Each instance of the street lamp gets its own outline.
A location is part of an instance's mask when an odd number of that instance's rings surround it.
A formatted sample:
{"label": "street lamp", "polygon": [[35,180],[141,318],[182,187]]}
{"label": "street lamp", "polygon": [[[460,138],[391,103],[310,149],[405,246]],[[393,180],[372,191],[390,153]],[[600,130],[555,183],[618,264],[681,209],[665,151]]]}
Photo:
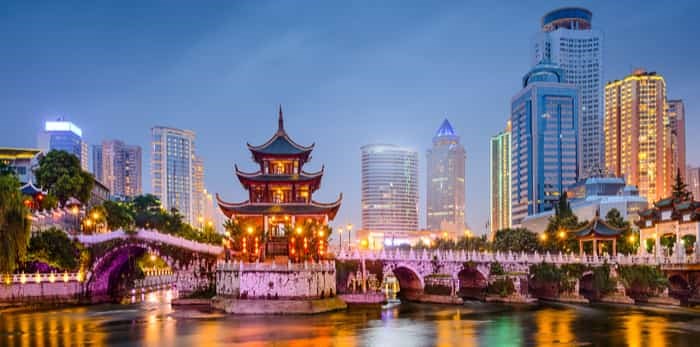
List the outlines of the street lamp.
{"label": "street lamp", "polygon": [[351,232],[352,232],[353,225],[349,223],[347,226],[348,236],[348,243],[349,247],[352,241],[351,236],[352,236]]}
{"label": "street lamp", "polygon": [[339,250],[342,250],[342,236],[343,228],[342,226],[338,228],[339,238]]}

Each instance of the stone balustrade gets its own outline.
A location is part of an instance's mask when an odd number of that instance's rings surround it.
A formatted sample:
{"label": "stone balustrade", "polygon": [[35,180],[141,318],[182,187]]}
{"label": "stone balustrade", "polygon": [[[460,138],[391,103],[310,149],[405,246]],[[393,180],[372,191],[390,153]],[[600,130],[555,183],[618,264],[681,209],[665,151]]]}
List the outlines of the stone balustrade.
{"label": "stone balustrade", "polygon": [[48,273],[20,274],[6,275],[2,276],[2,284],[0,284],[0,301],[14,302],[31,301],[58,301],[62,302],[75,301],[84,293],[84,288],[85,274],[79,272],[77,273]]}

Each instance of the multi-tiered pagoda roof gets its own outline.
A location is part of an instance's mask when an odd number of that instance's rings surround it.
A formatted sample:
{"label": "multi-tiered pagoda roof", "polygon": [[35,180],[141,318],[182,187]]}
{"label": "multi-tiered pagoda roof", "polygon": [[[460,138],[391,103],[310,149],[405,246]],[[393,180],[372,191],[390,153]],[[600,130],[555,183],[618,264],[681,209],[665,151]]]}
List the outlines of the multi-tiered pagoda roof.
{"label": "multi-tiered pagoda roof", "polygon": [[230,218],[247,217],[259,217],[264,218],[264,226],[268,226],[268,217],[281,216],[287,218],[300,216],[317,218],[325,222],[334,218],[340,206],[342,195],[333,203],[320,203],[312,200],[312,194],[319,189],[324,171],[323,166],[318,172],[307,172],[302,168],[310,159],[314,144],[307,146],[300,145],[293,141],[285,131],[283,114],[280,106],[277,132],[268,140],[260,146],[246,145],[252,154],[253,160],[260,166],[256,172],[243,172],[235,165],[235,174],[242,185],[249,193],[249,199],[239,203],[232,203],[224,201],[217,194],[216,198],[221,211]]}

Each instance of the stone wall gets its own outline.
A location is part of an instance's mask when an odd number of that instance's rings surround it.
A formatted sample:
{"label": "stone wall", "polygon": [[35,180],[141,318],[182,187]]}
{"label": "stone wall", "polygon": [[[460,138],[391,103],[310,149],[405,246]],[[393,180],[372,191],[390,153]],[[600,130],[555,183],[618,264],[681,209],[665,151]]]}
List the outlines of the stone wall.
{"label": "stone wall", "polygon": [[289,264],[285,266],[276,267],[268,264],[253,264],[222,262],[217,268],[216,282],[217,294],[221,296],[254,299],[263,298],[282,299],[321,298],[334,296],[336,292],[335,263],[328,262],[301,264]]}
{"label": "stone wall", "polygon": [[57,281],[52,283],[47,281],[39,283],[34,282],[5,284],[0,284],[0,302],[31,302],[35,301],[50,302],[54,301],[59,302],[76,301],[80,298],[84,291],[84,287],[82,282],[74,281],[65,282],[61,281]]}

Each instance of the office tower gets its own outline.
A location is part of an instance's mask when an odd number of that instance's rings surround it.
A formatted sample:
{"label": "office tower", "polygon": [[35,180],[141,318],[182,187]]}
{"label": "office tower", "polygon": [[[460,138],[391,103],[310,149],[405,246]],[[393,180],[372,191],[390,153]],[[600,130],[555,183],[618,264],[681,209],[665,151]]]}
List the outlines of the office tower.
{"label": "office tower", "polygon": [[465,226],[465,165],[466,155],[464,147],[460,143],[460,139],[447,119],[445,119],[432,139],[432,148],[427,151],[427,207],[426,211],[427,229],[445,231],[455,234],[462,231]]}
{"label": "office tower", "polygon": [[673,159],[671,131],[666,112],[666,86],[664,78],[658,74],[638,69],[622,80],[611,81],[605,87],[605,147],[606,169],[616,176],[625,177],[627,183],[638,187],[641,196],[646,197],[649,202],[654,202],[669,196],[671,192],[672,179],[675,175]]}
{"label": "office tower", "polygon": [[195,135],[192,131],[160,126],[157,126],[151,129],[152,139],[151,174],[153,194],[159,198],[163,207],[169,210],[175,209],[184,216],[184,220],[194,226],[196,221],[193,203],[193,170],[195,154]]}
{"label": "office tower", "polygon": [[519,225],[523,217],[552,209],[565,189],[579,179],[579,163],[580,153],[578,131],[578,112],[579,108],[577,86],[564,82],[564,70],[552,64],[540,63],[524,76],[522,85],[523,89],[511,99],[511,225]]}
{"label": "office tower", "polygon": [[490,228],[490,232],[489,236],[492,240],[496,231],[504,229],[510,228],[511,224],[511,193],[511,126],[510,121],[507,124],[506,129],[490,139],[490,218],[489,222]]}
{"label": "office tower", "polygon": [[416,151],[394,145],[372,144],[361,147],[362,157],[362,228],[370,240],[370,246],[379,247],[386,245],[407,243],[411,232],[418,230],[418,156]]}
{"label": "office tower", "polygon": [[581,139],[580,143],[581,149],[580,173],[584,178],[600,173],[603,168],[603,142],[602,138],[603,98],[603,34],[592,27],[592,14],[588,9],[573,7],[567,7],[554,10],[544,15],[542,19],[542,31],[536,35],[534,47],[534,64],[544,61],[557,65],[564,70],[563,82],[575,84],[579,89],[579,100],[580,106],[579,123]]}
{"label": "office tower", "polygon": [[700,200],[700,167],[695,167],[688,165],[686,169],[686,173],[685,182],[688,186],[687,188],[693,196],[694,200]]}
{"label": "office tower", "polygon": [[685,112],[683,100],[677,99],[679,100],[667,100],[667,113],[670,136],[671,155],[670,157],[672,168],[671,173],[674,177],[679,170],[682,177],[686,178],[686,146],[685,123]]}
{"label": "office tower", "polygon": [[123,142],[118,140],[105,140],[100,147],[93,146],[93,158],[97,158],[101,160],[94,160],[93,165],[96,171],[101,166],[101,173],[95,177],[107,186],[110,190],[112,195],[130,197],[142,194],[142,152],[140,146],[127,145]]}
{"label": "office tower", "polygon": [[200,228],[204,226],[206,222],[205,210],[206,198],[204,186],[204,165],[202,157],[195,156],[192,162],[193,168],[192,184],[193,214],[196,218],[197,223],[194,225]]}
{"label": "office tower", "polygon": [[103,164],[102,149],[102,145],[101,144],[97,145],[92,145],[92,171],[94,176],[97,181],[104,182],[103,171]]}
{"label": "office tower", "polygon": [[49,121],[45,122],[44,129],[38,134],[38,146],[42,151],[47,152],[54,150],[63,150],[76,156],[80,160],[82,169],[88,171],[88,148],[87,143],[82,140],[82,130],[71,122],[67,121],[60,117],[56,121]]}

